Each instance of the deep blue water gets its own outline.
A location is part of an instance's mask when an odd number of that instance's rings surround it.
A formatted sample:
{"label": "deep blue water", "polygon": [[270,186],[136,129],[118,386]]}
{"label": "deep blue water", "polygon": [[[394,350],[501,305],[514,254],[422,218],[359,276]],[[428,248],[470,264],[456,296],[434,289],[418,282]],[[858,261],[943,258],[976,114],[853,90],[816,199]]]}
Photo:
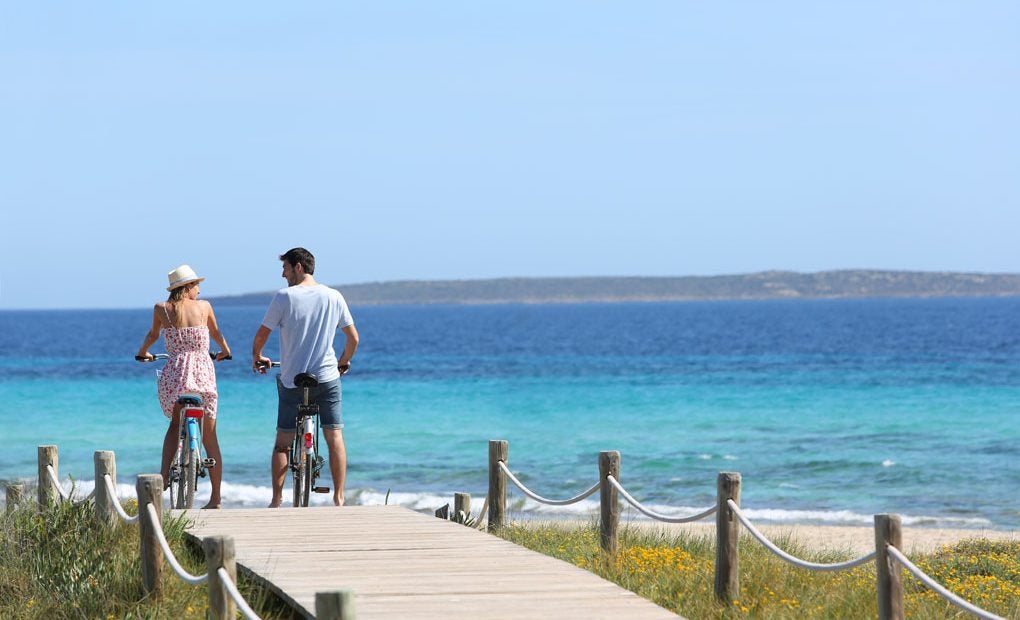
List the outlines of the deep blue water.
{"label": "deep blue water", "polygon": [[[628,304],[354,307],[363,345],[344,384],[344,414],[349,455],[348,496],[361,503],[380,503],[389,489],[392,500],[420,508],[439,507],[458,491],[471,492],[479,505],[486,489],[487,439],[508,439],[511,468],[541,496],[565,499],[595,483],[599,450],[620,450],[623,483],[635,497],[658,511],[683,513],[712,504],[718,471],[741,471],[744,504],[754,519],[777,521],[870,524],[872,513],[897,512],[910,524],[1020,528],[1020,507],[1014,493],[1020,481],[1020,298],[708,302]],[[35,445],[58,444],[62,471],[89,486],[93,450],[114,449],[126,494],[135,474],[154,471],[165,422],[155,396],[154,364],[138,364],[131,359],[151,321],[151,309],[0,312],[0,431],[10,449],[0,451],[0,479],[31,478],[35,473]],[[275,389],[271,379],[249,373],[250,342],[265,308],[221,306],[216,315],[238,359],[218,365],[220,393],[219,433],[224,454],[225,498],[230,505],[259,505],[268,500],[268,461],[275,419]],[[521,499],[519,510],[554,514]]]}

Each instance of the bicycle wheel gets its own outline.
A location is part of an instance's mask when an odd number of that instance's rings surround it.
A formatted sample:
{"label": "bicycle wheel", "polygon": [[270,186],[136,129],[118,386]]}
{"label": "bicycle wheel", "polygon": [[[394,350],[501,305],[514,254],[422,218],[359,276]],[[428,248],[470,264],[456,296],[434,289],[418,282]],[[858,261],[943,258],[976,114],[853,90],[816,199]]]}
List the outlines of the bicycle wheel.
{"label": "bicycle wheel", "polygon": [[303,475],[302,504],[304,506],[309,506],[310,492],[313,487],[314,461],[306,456]]}
{"label": "bicycle wheel", "polygon": [[170,499],[170,507],[175,509],[184,508],[184,477],[183,473],[184,467],[182,460],[183,454],[183,450],[178,450],[170,464],[168,487]]}
{"label": "bicycle wheel", "polygon": [[187,458],[184,464],[184,471],[182,477],[183,493],[182,491],[183,508],[191,508],[193,505],[197,481],[197,476],[200,465],[200,455],[197,449],[187,450]]}
{"label": "bicycle wheel", "polygon": [[303,498],[307,496],[304,489],[305,477],[305,473],[307,470],[307,465],[303,448],[300,444],[298,439],[295,439],[295,444],[292,452],[293,490],[293,507],[301,507],[307,505],[307,502],[302,503]]}

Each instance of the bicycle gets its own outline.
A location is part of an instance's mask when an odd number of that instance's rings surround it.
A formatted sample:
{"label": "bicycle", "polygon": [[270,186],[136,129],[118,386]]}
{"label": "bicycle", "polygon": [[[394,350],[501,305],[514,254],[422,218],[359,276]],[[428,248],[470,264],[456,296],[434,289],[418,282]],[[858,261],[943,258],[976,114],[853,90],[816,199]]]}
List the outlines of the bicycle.
{"label": "bicycle", "polygon": [[[201,395],[193,393],[183,393],[176,402],[180,407],[178,416],[178,442],[177,449],[170,463],[168,479],[164,482],[169,490],[171,508],[186,509],[192,508],[198,479],[206,477],[208,469],[217,465],[215,459],[201,456],[204,449],[202,442],[202,421],[205,414]],[[151,360],[135,355],[136,362],[149,362],[168,359],[168,354],[154,354]],[[210,356],[215,362],[217,354],[210,352]],[[225,360],[233,359],[230,355]]]}
{"label": "bicycle", "polygon": [[[295,376],[295,385],[303,390],[302,403],[297,406],[298,413],[296,421],[294,438],[288,454],[288,467],[292,473],[293,481],[293,507],[308,507],[311,493],[330,493],[330,487],[316,486],[316,481],[320,476],[325,461],[319,453],[319,405],[310,401],[310,391],[318,385],[317,379],[309,373],[301,373]],[[268,368],[280,367],[280,363],[270,361]]]}

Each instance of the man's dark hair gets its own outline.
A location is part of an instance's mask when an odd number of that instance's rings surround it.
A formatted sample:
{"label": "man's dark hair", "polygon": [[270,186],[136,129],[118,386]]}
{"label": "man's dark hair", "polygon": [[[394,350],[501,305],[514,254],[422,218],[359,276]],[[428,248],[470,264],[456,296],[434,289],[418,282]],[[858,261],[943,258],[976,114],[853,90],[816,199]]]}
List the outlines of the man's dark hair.
{"label": "man's dark hair", "polygon": [[297,247],[289,250],[278,258],[287,263],[293,268],[298,264],[302,265],[304,273],[311,275],[314,273],[315,263],[315,258],[309,251],[301,247]]}

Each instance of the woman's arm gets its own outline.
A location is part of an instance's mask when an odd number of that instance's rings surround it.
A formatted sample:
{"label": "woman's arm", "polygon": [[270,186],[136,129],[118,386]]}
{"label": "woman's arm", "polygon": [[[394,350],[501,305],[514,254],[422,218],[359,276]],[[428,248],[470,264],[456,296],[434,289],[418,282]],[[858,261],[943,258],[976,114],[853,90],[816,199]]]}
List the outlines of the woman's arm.
{"label": "woman's arm", "polygon": [[207,325],[211,338],[217,342],[220,346],[221,350],[216,357],[217,361],[221,360],[227,357],[231,357],[230,349],[224,337],[220,331],[210,302],[205,302],[207,309]]}
{"label": "woman's arm", "polygon": [[160,335],[161,323],[159,314],[160,304],[155,304],[153,311],[153,320],[150,329],[145,336],[143,342],[136,355],[147,359],[151,359],[154,357],[148,352],[148,348],[158,340]]}

